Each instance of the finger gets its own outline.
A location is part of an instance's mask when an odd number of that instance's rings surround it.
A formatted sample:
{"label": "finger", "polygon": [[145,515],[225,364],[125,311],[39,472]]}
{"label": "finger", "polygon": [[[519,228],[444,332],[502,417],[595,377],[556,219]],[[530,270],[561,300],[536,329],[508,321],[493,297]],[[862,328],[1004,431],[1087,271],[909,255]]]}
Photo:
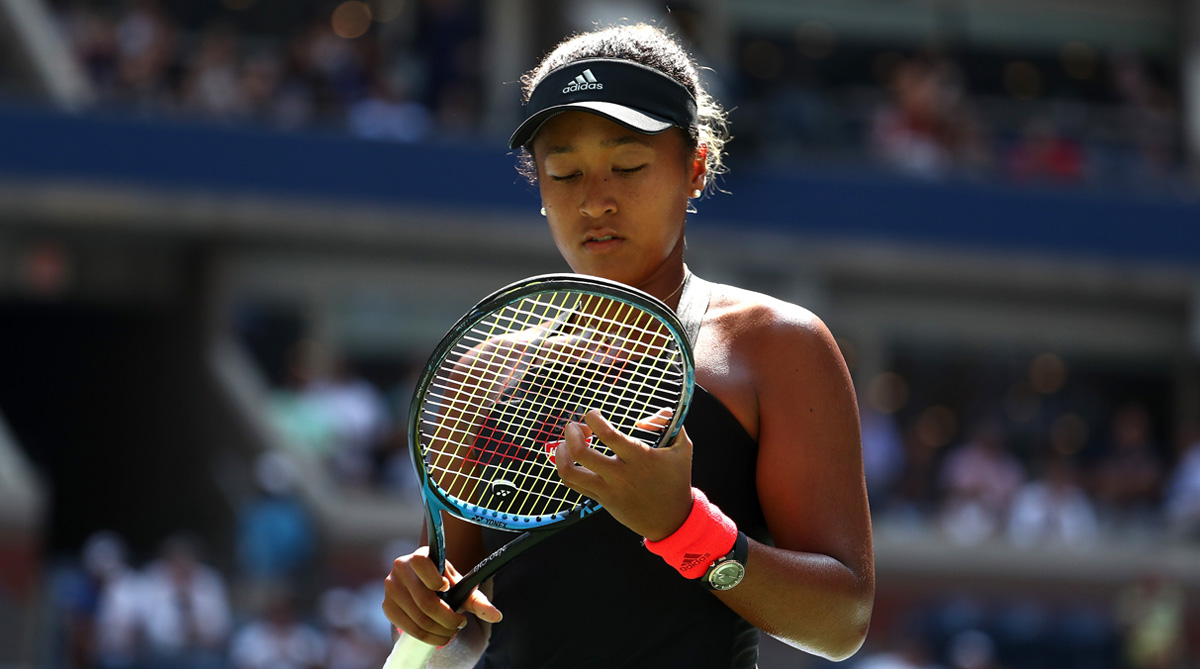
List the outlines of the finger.
{"label": "finger", "polygon": [[392,572],[385,581],[385,598],[383,609],[390,622],[402,631],[429,643],[449,641],[465,618],[455,613],[431,590],[424,586],[412,571],[405,560],[401,559],[396,562]]}
{"label": "finger", "polygon": [[668,446],[660,448],[659,450],[669,449],[679,451],[680,456],[686,457],[690,462],[693,445],[687,433],[685,428],[681,426],[680,430],[672,440]]}
{"label": "finger", "polygon": [[630,461],[649,449],[641,442],[621,432],[604,418],[599,410],[593,409],[585,414],[584,419],[599,440],[611,450],[621,460]]}
{"label": "finger", "polygon": [[454,631],[461,628],[466,620],[463,615],[454,611],[435,591],[425,588],[422,583],[421,587],[408,591],[415,608],[406,610],[423,628],[435,633],[453,636]]}
{"label": "finger", "polygon": [[449,589],[451,581],[438,570],[436,564],[428,556],[428,546],[423,546],[415,553],[409,561],[409,565],[413,572],[428,589],[444,592]]}
{"label": "finger", "polygon": [[419,615],[415,618],[393,600],[387,598],[383,605],[384,614],[396,629],[402,633],[410,635],[428,644],[439,646],[444,645],[452,639],[457,630],[447,630],[437,625],[433,625],[431,620]]}
{"label": "finger", "polygon": [[[407,558],[407,570],[401,566],[404,560],[398,560],[393,570],[393,576],[397,576],[397,583],[406,589],[413,606],[404,609],[417,620],[422,615],[428,618],[435,626],[449,630],[457,630],[466,619],[456,612],[440,597],[435,593],[448,589],[450,580],[439,572],[432,560],[428,557],[429,546],[422,546]],[[457,576],[458,572],[450,562],[445,562],[447,575]],[[432,631],[444,631],[422,624],[421,626]],[[402,598],[399,602],[403,608],[405,603]]]}
{"label": "finger", "polygon": [[476,616],[485,622],[494,623],[498,623],[503,619],[503,615],[477,587],[464,603],[463,610]]}
{"label": "finger", "polygon": [[[594,456],[607,457],[579,444],[584,443],[577,424],[569,424],[563,433],[565,437],[562,443],[558,446],[554,463],[559,476],[568,487],[596,500],[595,492],[598,485],[602,484],[602,479],[593,471],[577,463],[580,457],[587,459]],[[571,432],[575,436],[566,436]],[[588,451],[583,455],[579,451]]]}
{"label": "finger", "polygon": [[591,433],[590,429],[579,423],[571,422],[565,427],[563,443],[558,447],[556,457],[556,465],[563,466],[569,466],[573,465],[582,466],[595,472],[609,465],[612,461],[611,457],[590,446],[586,434]]}
{"label": "finger", "polygon": [[664,408],[652,415],[641,418],[635,424],[637,428],[648,431],[653,432],[664,430],[669,424],[674,413],[673,409],[668,408]]}

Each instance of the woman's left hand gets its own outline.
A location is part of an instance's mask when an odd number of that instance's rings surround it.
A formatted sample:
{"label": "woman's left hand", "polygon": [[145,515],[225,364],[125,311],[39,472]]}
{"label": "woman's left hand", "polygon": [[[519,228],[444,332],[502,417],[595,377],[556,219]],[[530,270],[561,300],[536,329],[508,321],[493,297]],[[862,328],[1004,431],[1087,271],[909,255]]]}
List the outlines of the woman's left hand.
{"label": "woman's left hand", "polygon": [[[601,503],[615,519],[633,531],[651,541],[661,540],[675,532],[686,520],[692,508],[691,478],[692,443],[683,428],[668,447],[652,448],[616,429],[595,409],[584,415],[584,423],[572,422],[564,429],[564,440],[555,453],[556,467],[563,481],[571,488]],[[611,456],[589,446],[588,440],[593,435],[612,450]],[[670,417],[652,416],[643,421],[660,426]]]}

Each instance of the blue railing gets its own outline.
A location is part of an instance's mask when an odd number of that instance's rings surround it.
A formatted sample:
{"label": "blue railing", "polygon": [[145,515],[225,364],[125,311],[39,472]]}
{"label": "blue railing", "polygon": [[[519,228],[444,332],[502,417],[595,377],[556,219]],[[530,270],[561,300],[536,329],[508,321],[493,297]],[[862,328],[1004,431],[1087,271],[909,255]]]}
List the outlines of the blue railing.
{"label": "blue railing", "polygon": [[[495,140],[439,142],[410,145],[353,139],[338,131],[289,133],[244,126],[211,125],[99,115],[73,116],[38,108],[0,107],[0,178],[64,179],[173,188],[332,199],[386,205],[404,204],[458,208],[468,212],[529,213],[531,225],[539,225],[537,192],[514,169],[516,158]],[[809,168],[737,163],[721,184],[728,192],[700,202],[693,226],[709,221],[834,239],[863,240],[994,250],[1013,250],[1200,266],[1200,200],[1161,193],[1151,196],[1089,190],[1018,187],[972,182],[925,182],[861,170],[834,172]]]}

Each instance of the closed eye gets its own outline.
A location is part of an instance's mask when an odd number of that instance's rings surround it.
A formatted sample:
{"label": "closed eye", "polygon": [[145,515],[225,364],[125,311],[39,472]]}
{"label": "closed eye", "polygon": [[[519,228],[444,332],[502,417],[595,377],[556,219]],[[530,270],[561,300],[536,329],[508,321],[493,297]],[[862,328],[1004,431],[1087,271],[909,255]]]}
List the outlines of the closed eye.
{"label": "closed eye", "polygon": [[631,168],[614,168],[614,172],[621,174],[628,175],[635,174],[643,169],[648,165],[644,164],[639,166]]}

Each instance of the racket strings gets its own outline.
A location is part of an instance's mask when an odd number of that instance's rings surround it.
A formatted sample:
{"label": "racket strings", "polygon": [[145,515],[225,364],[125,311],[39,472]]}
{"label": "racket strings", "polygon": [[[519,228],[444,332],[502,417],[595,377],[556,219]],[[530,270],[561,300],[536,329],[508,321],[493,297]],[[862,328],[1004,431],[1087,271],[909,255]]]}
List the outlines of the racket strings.
{"label": "racket strings", "polygon": [[[660,359],[665,355],[670,356],[676,349],[663,344],[643,344],[640,348],[632,346],[613,346],[611,341],[603,341],[609,350],[630,355],[648,355],[654,359]],[[460,355],[467,355],[473,352],[476,346],[488,343],[483,337],[474,338],[464,337],[463,342],[471,342],[473,346],[462,345],[455,351]],[[494,362],[488,361],[483,362],[483,371],[488,371],[494,367],[504,368],[505,359]],[[580,347],[578,358],[581,363],[585,360],[585,354],[591,354],[594,358],[594,351]],[[656,376],[644,375],[645,379],[651,383],[658,383],[661,379]],[[634,340],[627,337],[623,337],[612,341],[641,342],[645,340]],[[678,370],[674,375],[681,383],[683,377],[682,370]],[[655,337],[666,342],[670,341],[665,334]]]}
{"label": "racket strings", "polygon": [[[638,327],[639,335],[637,339],[628,336],[612,338],[605,343],[611,350],[632,355],[652,354],[657,359],[675,352],[669,333],[660,332],[653,342],[647,342],[648,328]],[[474,390],[481,390],[480,386],[488,385],[494,382],[496,372],[506,373],[512,370],[509,356],[498,355],[493,351],[488,357],[480,355],[473,367],[484,373],[476,375],[473,381],[479,384]],[[642,373],[637,382],[646,385],[659,385],[663,380],[662,375],[675,380],[682,386],[684,379],[681,365],[672,369],[657,369],[655,374]],[[443,390],[453,385],[456,391],[469,384],[467,380],[456,380],[452,383],[444,376],[439,376],[433,386]],[[467,335],[461,338],[460,342],[473,342],[477,345],[492,343],[487,335],[492,333],[495,329],[475,337]],[[461,344],[455,350],[459,356],[468,356],[475,349]],[[574,347],[585,352],[576,356],[576,363],[585,363],[585,355],[593,355],[592,351],[583,347]],[[545,362],[545,357],[534,354],[533,364]],[[526,311],[525,313],[536,318],[542,316],[541,312]],[[623,322],[606,319],[610,325],[628,325]],[[612,346],[612,340],[627,344],[623,346]],[[515,346],[520,343],[508,342],[499,346]],[[503,329],[512,330],[515,326],[511,324]],[[524,322],[512,321],[523,326]],[[654,320],[647,315],[646,320]]]}
{"label": "racket strings", "polygon": [[[496,370],[508,370],[512,368],[510,356],[504,356],[498,361],[484,360],[481,354],[474,367],[483,369],[484,374],[468,374],[469,379],[452,379],[442,374],[434,385],[443,393],[432,393],[440,407],[446,407],[454,404],[456,399],[444,393],[451,390],[460,396],[465,389],[467,397],[456,400],[462,405],[477,403],[480,394],[493,393],[497,380]],[[664,381],[674,381],[677,388],[682,388],[682,371],[677,365],[674,373],[663,365],[654,363],[659,362],[657,358],[650,361],[651,364],[639,366],[633,369],[655,369],[655,375],[644,372],[629,374],[629,366],[623,366],[627,377],[635,377],[636,381],[625,378],[625,383],[631,385],[631,390],[650,397],[661,392],[660,388]],[[546,365],[567,362],[584,367],[593,364],[586,354],[580,353],[572,355],[570,351],[588,348],[581,346],[575,346],[568,349],[557,347],[552,361],[549,356],[533,354],[531,364],[536,365]],[[607,403],[613,406],[597,407],[611,414],[621,403]],[[574,394],[581,395],[589,389],[586,384],[576,384],[580,389]],[[663,378],[664,368],[667,378]]]}
{"label": "racket strings", "polygon": [[[599,365],[572,368],[569,361],[562,360],[562,366],[555,370],[567,375],[577,374],[580,382],[572,388],[571,383],[576,382],[575,378],[558,379],[562,384],[549,384],[553,390],[558,390],[560,394],[558,402],[564,409],[571,408],[571,420],[579,420],[588,407],[583,405],[585,390],[595,392],[602,389],[611,389],[618,386],[617,381],[632,362],[632,358],[623,360],[616,358],[620,363],[607,370]],[[555,477],[541,480],[540,490],[567,488],[556,475]],[[531,505],[532,498],[526,498],[514,511],[520,515],[536,515],[539,510],[535,510]],[[580,300],[581,311],[591,314],[595,313],[597,305],[590,303],[595,300],[586,297]],[[618,303],[611,300],[605,300],[605,314]],[[556,436],[562,437],[565,420],[555,428]],[[592,331],[603,338],[607,347],[609,339],[608,332]],[[632,305],[623,305],[617,312],[632,310]],[[603,399],[606,393],[599,393],[598,399]],[[547,391],[542,397],[551,397]],[[603,451],[610,452],[605,446]]]}
{"label": "racket strings", "polygon": [[[564,486],[555,474],[552,463],[537,454],[550,440],[538,441],[530,438],[532,426],[539,423],[544,425],[548,417],[555,416],[558,424],[551,429],[560,436],[567,420],[578,419],[583,411],[570,405],[572,398],[562,376],[574,374],[577,378],[566,380],[578,386],[581,391],[597,386],[595,374],[588,375],[574,362],[583,358],[583,353],[571,355],[571,347],[555,346],[542,349],[546,354],[528,377],[533,383],[526,383],[521,402],[509,405],[519,410],[501,412],[501,419],[508,419],[508,423],[493,432],[505,437],[482,443],[477,439],[474,446],[486,450],[494,450],[510,458],[499,463],[508,471],[497,472],[486,478],[510,484],[520,490],[533,491],[542,498],[561,499],[561,505],[570,508],[581,501],[580,496]],[[504,510],[523,515],[540,515],[558,510],[545,504],[539,509],[529,508],[539,497],[512,496],[499,506]],[[593,341],[583,341],[583,347],[589,348]],[[548,337],[540,337],[539,342],[548,342]],[[524,313],[535,314],[540,310],[529,310]],[[501,478],[502,474],[516,479]],[[574,339],[577,348],[581,340]],[[509,489],[499,488],[503,493]]]}
{"label": "racket strings", "polygon": [[[682,371],[675,342],[656,319],[621,301],[569,293],[529,306],[524,302],[478,324],[464,339],[475,343],[469,348],[462,344],[456,357],[448,358],[437,376],[437,392],[429,395],[422,409],[423,434],[433,435],[423,447],[429,470],[440,488],[466,502],[522,516],[553,514],[577,506],[584,498],[561,483],[546,447],[559,438],[568,421],[577,420],[590,408],[599,408],[620,430],[654,436],[655,430],[642,428],[637,424],[662,409],[676,406],[682,393]],[[515,334],[524,335],[511,342],[496,343]],[[554,331],[531,335],[550,326]]]}
{"label": "racket strings", "polygon": [[[437,375],[430,386],[444,392],[450,390],[457,392],[464,390],[471,390],[477,393],[485,393],[490,391],[499,373],[511,370],[510,360],[494,355],[488,355],[489,361],[483,362],[480,373],[466,373],[456,380],[444,375]],[[639,386],[649,389],[658,389],[665,381],[682,387],[684,376],[681,366],[665,367],[654,363],[661,362],[661,358],[650,358],[650,363],[633,367],[631,376],[625,382],[635,388]],[[591,360],[582,352],[573,356],[573,362],[581,367],[598,364]],[[531,360],[532,364],[545,364],[550,358],[535,352]],[[440,399],[446,399],[446,394],[432,393],[431,395]],[[559,363],[565,356],[559,356]],[[651,394],[657,390],[648,390]]]}
{"label": "racket strings", "polygon": [[[658,324],[657,318],[635,307],[638,319],[631,323],[618,318],[619,314],[612,316],[587,311],[595,301],[581,302],[579,307],[559,307],[559,312],[552,314],[548,308],[521,308],[521,305],[530,304],[530,299],[510,306],[492,316],[496,325],[506,321],[509,325],[499,328],[507,332],[520,332],[534,327],[538,322],[550,320],[561,323],[563,333],[568,334],[585,331],[600,332],[613,340],[622,342],[627,345],[634,343],[645,345],[644,336],[649,330],[642,322]],[[658,330],[663,332],[662,341],[654,348],[656,354],[669,353],[678,349],[665,329]],[[614,304],[619,301],[590,295],[585,297]],[[570,323],[565,321],[564,317],[579,317],[582,322]],[[622,332],[628,328],[637,335],[636,339]],[[592,322],[602,327],[591,326]],[[477,344],[483,339],[474,339]]]}

